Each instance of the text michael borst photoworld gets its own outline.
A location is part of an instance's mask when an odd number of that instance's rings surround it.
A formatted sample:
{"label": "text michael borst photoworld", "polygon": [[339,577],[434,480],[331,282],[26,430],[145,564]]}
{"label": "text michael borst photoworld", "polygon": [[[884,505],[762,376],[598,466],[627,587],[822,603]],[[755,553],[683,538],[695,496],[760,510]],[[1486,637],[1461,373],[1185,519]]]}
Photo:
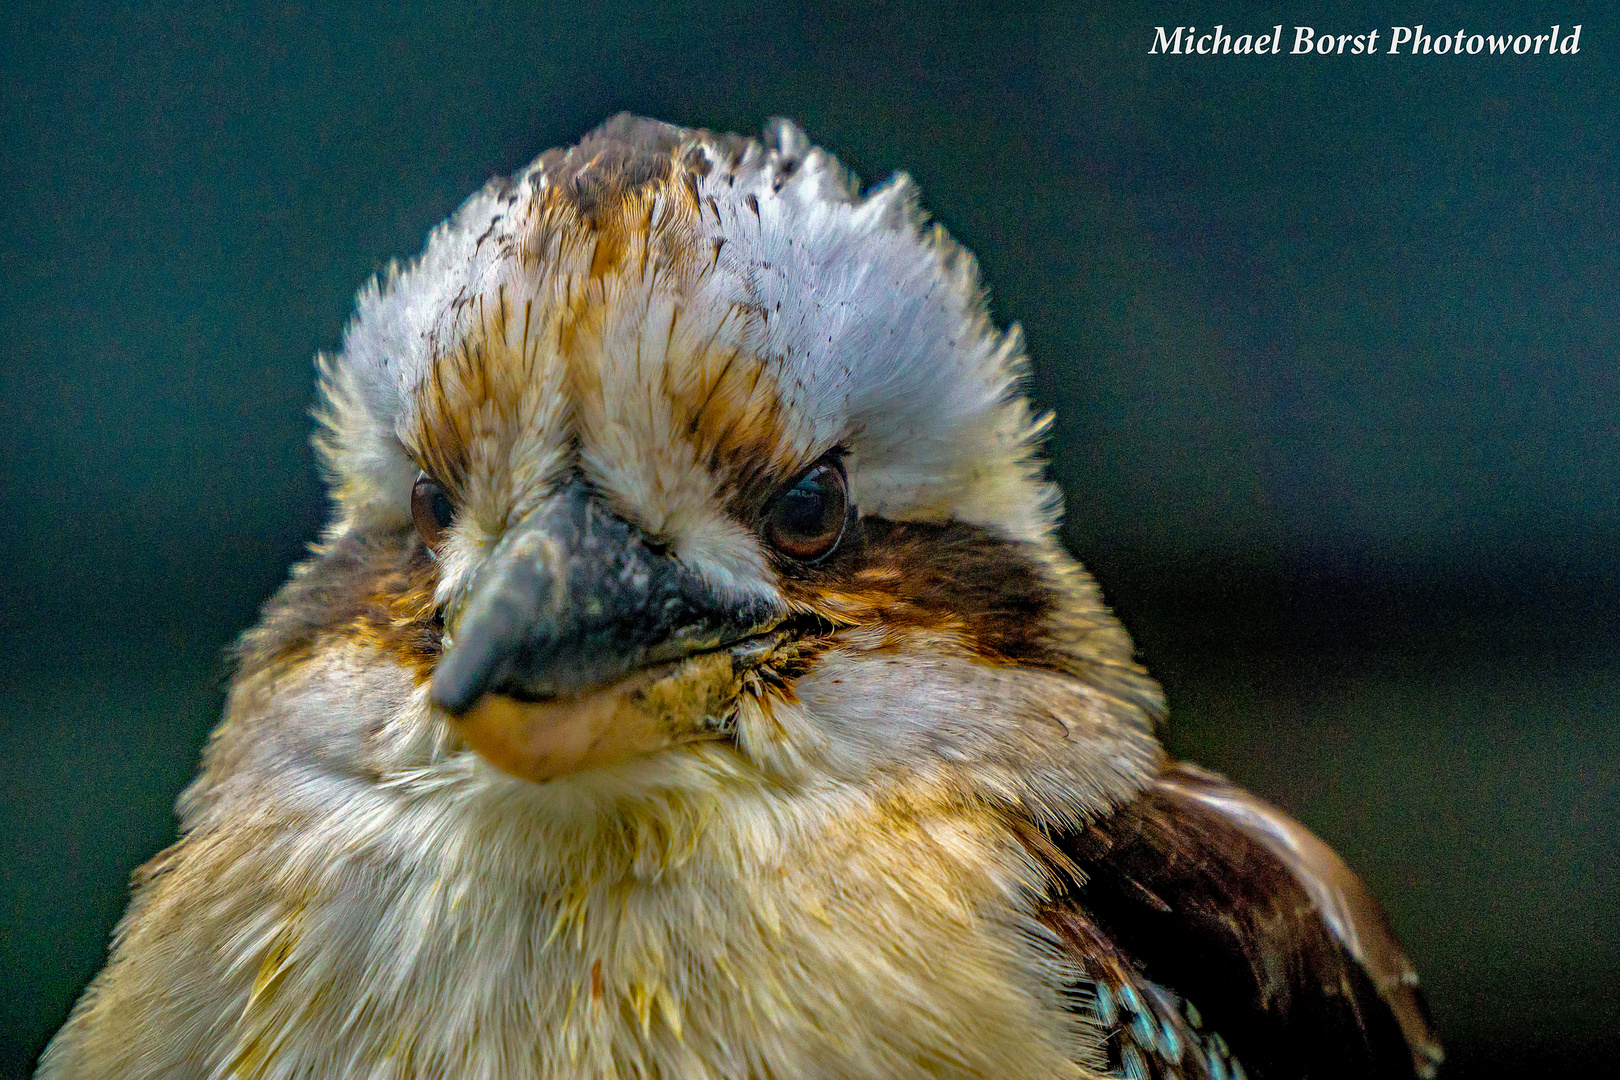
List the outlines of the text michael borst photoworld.
{"label": "text michael borst photoworld", "polygon": [[[1377,28],[1359,34],[1319,32],[1312,26],[1295,26],[1289,55],[1454,55],[1549,56],[1578,54],[1582,25],[1576,24],[1566,32],[1560,24],[1554,24],[1545,33],[1471,33],[1464,28],[1451,33],[1434,33],[1421,24],[1413,26],[1389,26],[1387,33]],[[1230,34],[1222,23],[1202,34],[1196,26],[1154,27],[1150,55],[1281,55],[1285,39],[1283,26],[1279,24],[1264,33]]]}

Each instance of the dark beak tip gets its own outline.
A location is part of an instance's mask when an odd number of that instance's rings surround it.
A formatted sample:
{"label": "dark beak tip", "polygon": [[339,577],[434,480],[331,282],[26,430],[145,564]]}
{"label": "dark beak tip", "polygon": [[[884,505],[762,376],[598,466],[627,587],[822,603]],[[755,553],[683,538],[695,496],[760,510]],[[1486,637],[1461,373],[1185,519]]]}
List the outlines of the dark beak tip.
{"label": "dark beak tip", "polygon": [[430,688],[429,699],[433,707],[453,717],[459,717],[471,708],[473,701],[464,693],[456,693],[443,686],[441,680],[435,677]]}
{"label": "dark beak tip", "polygon": [[[471,657],[453,648],[449,653],[441,657],[432,677],[428,698],[432,705],[453,717],[458,717],[470,710],[483,695],[490,681],[493,657]],[[469,660],[484,661],[470,663]]]}

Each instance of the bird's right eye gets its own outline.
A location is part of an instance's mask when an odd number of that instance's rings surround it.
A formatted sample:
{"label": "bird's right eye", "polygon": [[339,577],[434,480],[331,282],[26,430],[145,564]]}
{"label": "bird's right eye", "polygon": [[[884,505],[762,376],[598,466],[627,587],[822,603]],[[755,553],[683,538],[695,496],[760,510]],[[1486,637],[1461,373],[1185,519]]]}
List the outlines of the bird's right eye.
{"label": "bird's right eye", "polygon": [[436,550],[446,530],[454,519],[454,506],[442,485],[424,473],[416,481],[412,491],[411,506],[413,520],[418,534],[430,550]]}

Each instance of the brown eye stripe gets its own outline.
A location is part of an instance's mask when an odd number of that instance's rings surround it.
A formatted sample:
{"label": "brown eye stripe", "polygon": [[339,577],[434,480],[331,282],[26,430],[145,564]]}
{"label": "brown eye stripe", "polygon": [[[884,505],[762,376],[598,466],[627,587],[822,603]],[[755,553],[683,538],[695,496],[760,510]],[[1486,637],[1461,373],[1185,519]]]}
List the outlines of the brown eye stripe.
{"label": "brown eye stripe", "polygon": [[876,626],[898,631],[922,630],[958,637],[966,647],[999,660],[1048,667],[1066,667],[1067,657],[1052,645],[1048,620],[1058,601],[1055,590],[1026,546],[969,524],[897,522],[865,515],[859,521],[860,541],[848,556],[837,554],[822,567],[808,567],[800,574],[784,575],[782,586],[793,601],[836,622]]}

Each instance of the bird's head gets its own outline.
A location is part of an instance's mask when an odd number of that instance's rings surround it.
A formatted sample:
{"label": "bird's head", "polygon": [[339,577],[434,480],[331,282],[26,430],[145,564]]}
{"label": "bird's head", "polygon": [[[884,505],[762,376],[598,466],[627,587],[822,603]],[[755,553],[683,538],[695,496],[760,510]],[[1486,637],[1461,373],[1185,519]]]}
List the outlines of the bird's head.
{"label": "bird's head", "polygon": [[1160,699],[1090,581],[1054,540],[1059,498],[1041,473],[1038,419],[1019,389],[1025,365],[1019,335],[989,321],[974,259],[921,214],[911,180],[900,175],[867,192],[790,123],[773,122],[760,142],[623,117],[472,197],[411,265],[364,292],[341,354],[323,361],[322,451],[338,506],[327,549],[365,542],[406,551],[368,586],[387,601],[368,633],[415,677],[420,692],[403,705],[446,733],[446,754],[470,747],[501,771],[535,782],[629,770],[646,779],[680,760],[722,761],[778,782],[905,775],[1070,813],[1127,796],[1158,752],[1151,732]]}

